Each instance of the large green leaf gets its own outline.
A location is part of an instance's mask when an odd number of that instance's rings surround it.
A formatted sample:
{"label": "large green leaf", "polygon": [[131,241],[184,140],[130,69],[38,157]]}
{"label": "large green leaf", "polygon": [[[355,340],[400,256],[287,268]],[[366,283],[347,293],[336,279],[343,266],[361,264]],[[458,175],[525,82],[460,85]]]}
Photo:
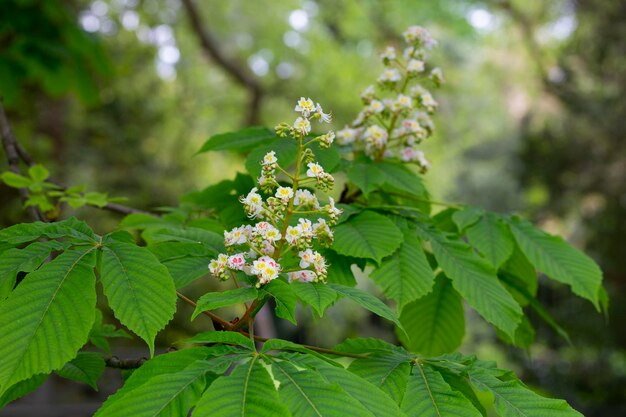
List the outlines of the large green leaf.
{"label": "large green leaf", "polygon": [[276,306],[275,307],[275,312],[278,317],[288,320],[294,324],[296,324],[295,311],[297,301],[297,297],[290,285],[279,279],[275,279],[261,289],[261,293],[269,295],[274,298]]}
{"label": "large green leaf", "polygon": [[514,248],[514,243],[513,238],[507,227],[499,217],[493,213],[487,212],[474,224],[465,230],[469,243],[481,252],[493,267],[497,269],[511,256]]}
{"label": "large green leaf", "polygon": [[449,238],[442,233],[424,223],[418,223],[418,231],[424,239],[429,239],[435,257],[442,269],[452,281],[454,287],[471,306],[478,311],[480,315],[513,338],[515,330],[521,320],[522,312],[521,308],[512,296],[500,283],[492,266],[486,261],[475,253],[472,248],[460,240]]}
{"label": "large green leaf", "polygon": [[328,283],[327,285],[343,296],[347,297],[361,306],[374,313],[395,323],[399,328],[403,330],[403,328],[396,314],[384,303],[381,300],[369,293],[360,289],[336,284]]}
{"label": "large green leaf", "polygon": [[427,196],[428,194],[422,182],[421,177],[410,170],[406,165],[402,164],[387,162],[376,163],[378,168],[384,175],[384,184],[400,192],[411,194],[417,196]]}
{"label": "large green leaf", "polygon": [[471,384],[478,390],[491,392],[494,397],[495,407],[499,415],[503,417],[582,417],[582,414],[572,409],[565,400],[552,399],[540,396],[526,387],[517,379],[503,381],[497,377],[497,374],[503,372],[493,369],[472,368],[468,373]]}
{"label": "large green leaf", "polygon": [[204,295],[198,300],[196,307],[192,315],[192,319],[193,319],[203,312],[239,303],[243,303],[250,300],[257,298],[258,292],[256,288],[250,287],[242,287],[236,289],[217,292],[211,292]]}
{"label": "large green leaf", "polygon": [[402,311],[399,318],[411,339],[407,339],[400,331],[398,337],[409,350],[428,356],[435,356],[445,353],[452,352],[458,348],[463,340],[465,327],[464,314],[461,297],[454,289],[450,280],[441,273],[437,278],[432,292],[426,296],[408,304]]}
{"label": "large green leaf", "polygon": [[13,384],[39,373],[47,373],[61,367],[75,356],[80,347],[87,342],[88,335],[94,321],[96,299],[94,266],[96,257],[94,247],[66,251],[49,263],[26,276],[4,303],[0,305],[0,394],[4,392]]}
{"label": "large green leaf", "polygon": [[104,371],[106,364],[101,354],[93,352],[79,352],[77,356],[56,372],[60,376],[64,378],[79,382],[83,382],[91,386],[94,390],[98,391],[97,382]]}
{"label": "large green leaf", "polygon": [[402,403],[402,410],[409,416],[432,417],[482,417],[482,414],[475,408],[471,402],[458,391],[454,390],[448,385],[440,374],[427,365],[417,364],[413,370],[413,374],[409,380],[406,394]]}
{"label": "large green leaf", "polygon": [[315,358],[305,355],[295,355],[289,358],[290,362],[294,362],[298,365],[302,364],[315,369],[320,376],[329,383],[338,385],[349,395],[355,399],[360,403],[371,413],[377,417],[405,417],[405,415],[393,399],[377,386],[342,367],[332,366]]}
{"label": "large green leaf", "polygon": [[175,242],[200,243],[215,252],[224,252],[223,240],[223,236],[211,231],[196,227],[170,226],[165,227],[151,228],[147,229],[142,233],[142,237],[151,245],[162,242]]}
{"label": "large green leaf", "polygon": [[159,263],[156,258],[148,249],[124,242],[108,241],[103,248],[101,270],[101,279],[104,288],[104,292],[117,319],[123,324],[146,341],[152,354],[154,350],[154,337],[170,321],[174,314],[176,302],[176,290],[172,279],[166,267]]}
{"label": "large green leaf", "polygon": [[434,279],[434,274],[426,258],[420,242],[413,231],[407,230],[404,233],[404,240],[399,250],[384,260],[380,268],[371,273],[370,277],[382,288],[386,296],[397,301],[398,305],[398,311],[402,311],[405,305],[425,295],[431,291]]}
{"label": "large green leaf", "polygon": [[325,310],[337,300],[338,294],[334,289],[323,283],[310,283],[292,282],[291,287],[297,296],[302,302],[311,306],[319,316],[323,315]]}
{"label": "large green leaf", "polygon": [[209,373],[211,369],[206,361],[198,360],[184,368],[180,368],[175,372],[166,373],[154,376],[145,382],[127,391],[126,395],[110,397],[102,408],[93,417],[174,417],[187,416],[190,410],[199,399],[208,382],[216,376]]}
{"label": "large green leaf", "polygon": [[249,127],[238,131],[218,134],[213,136],[206,141],[197,153],[202,153],[210,151],[215,151],[228,150],[238,152],[246,152],[266,142],[275,140],[276,136],[274,132],[269,129],[262,127]]}
{"label": "large green leaf", "polygon": [[574,293],[591,301],[598,310],[600,310],[599,295],[602,283],[602,272],[595,262],[586,255],[564,241],[559,237],[550,235],[538,229],[528,222],[514,217],[509,223],[511,229],[520,247],[528,259],[536,268],[555,280],[570,285]]}
{"label": "large green leaf", "polygon": [[371,417],[375,416],[357,400],[353,397],[348,395],[338,384],[329,384],[318,374],[310,369],[299,370],[286,361],[273,361],[272,366],[272,371],[276,379],[280,382],[279,391],[280,399],[286,403],[293,416],[306,417],[342,417],[352,415]]}
{"label": "large green leaf", "polygon": [[167,267],[174,281],[177,288],[182,288],[199,278],[209,273],[207,260],[217,255],[217,250],[208,247],[204,244],[200,243],[182,242],[164,242],[153,245],[147,247],[158,258],[161,263]]}
{"label": "large green leaf", "polygon": [[384,351],[372,353],[368,359],[357,359],[352,362],[348,368],[349,371],[354,373],[365,379],[388,394],[397,404],[401,404],[403,398],[405,394],[407,383],[411,369],[410,361],[412,357],[397,351]]}
{"label": "large green leaf", "polygon": [[333,249],[340,254],[353,257],[362,258],[367,258],[375,260],[379,263],[385,257],[392,254],[401,244],[403,240],[402,232],[398,228],[391,220],[379,214],[369,211],[365,211],[351,218],[347,221],[337,226],[335,230]]}
{"label": "large green leaf", "polygon": [[385,175],[374,163],[360,162],[354,162],[347,171],[347,175],[349,180],[360,188],[363,192],[366,195],[379,188],[379,186],[383,184],[385,180]]}
{"label": "large green leaf", "polygon": [[18,272],[31,272],[38,268],[46,259],[53,250],[63,250],[66,246],[59,242],[52,241],[46,242],[35,242],[22,249],[12,248],[0,254],[0,302],[9,295],[15,284]]}
{"label": "large green leaf", "polygon": [[[291,342],[287,340],[279,339],[269,339],[264,343],[260,353],[266,353],[274,350],[278,350],[303,353],[314,357],[332,365],[342,367],[340,364],[313,350],[312,350],[305,346]],[[302,354],[297,356],[303,356]]]}
{"label": "large green leaf", "polygon": [[340,284],[348,286],[356,286],[356,280],[352,271],[351,268],[354,263],[354,259],[340,255],[333,251],[328,250],[324,252],[324,256],[331,266],[328,270],[328,275],[327,280],[328,282]]}
{"label": "large green leaf", "polygon": [[80,221],[73,217],[66,220],[54,223],[40,222],[36,222],[19,224],[0,230],[0,242],[6,242],[12,244],[18,244],[32,241],[41,237],[45,237],[53,239],[62,238],[70,238],[81,242],[98,243],[98,238],[85,222]]}
{"label": "large green leaf", "polygon": [[220,343],[236,345],[244,347],[250,350],[255,350],[255,344],[248,338],[240,333],[228,331],[209,331],[196,334],[191,338],[183,341],[187,343]]}
{"label": "large green leaf", "polygon": [[274,383],[268,372],[259,360],[259,356],[255,355],[249,361],[236,367],[230,375],[217,378],[204,393],[193,412],[192,417],[230,417],[234,416],[249,417],[291,417],[288,409],[279,400]]}

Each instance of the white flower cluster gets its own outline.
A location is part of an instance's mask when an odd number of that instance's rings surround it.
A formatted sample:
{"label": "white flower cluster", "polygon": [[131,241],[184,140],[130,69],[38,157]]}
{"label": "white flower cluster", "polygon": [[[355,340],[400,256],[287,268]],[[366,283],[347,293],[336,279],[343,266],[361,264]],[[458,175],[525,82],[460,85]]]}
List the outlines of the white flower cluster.
{"label": "white flower cluster", "polygon": [[380,56],[385,68],[378,80],[378,89],[373,84],[366,88],[360,96],[365,106],[354,121],[336,134],[337,144],[344,146],[352,146],[355,151],[362,150],[373,159],[380,160],[388,158],[396,158],[406,162],[416,163],[424,172],[430,165],[423,152],[415,146],[433,134],[434,126],[430,116],[436,111],[438,104],[429,91],[418,83],[429,78],[437,87],[443,83],[443,76],[440,68],[434,68],[426,76],[426,66],[427,51],[437,44],[425,28],[414,26],[407,29],[404,35],[407,46],[403,53],[397,53],[394,47],[387,47]]}
{"label": "white flower cluster", "polygon": [[[306,138],[311,128],[311,120],[316,119],[322,122],[331,122],[330,114],[324,113],[319,103],[315,104],[311,99],[301,98],[294,109],[301,114],[293,125],[281,124],[276,129],[278,135],[282,137],[289,135],[298,142],[297,168],[292,176],[279,165],[275,151],[268,152],[261,161],[262,175],[258,180],[259,188],[254,188],[240,200],[248,217],[258,221],[253,225],[243,225],[224,232],[224,242],[227,252],[210,261],[208,270],[219,279],[225,280],[238,271],[257,277],[257,287],[267,283],[285,273],[289,281],[317,282],[326,280],[328,266],[325,259],[318,251],[314,250],[314,246],[327,247],[333,243],[333,233],[331,227],[335,225],[342,211],[335,206],[335,202],[331,196],[328,204],[322,206],[314,193],[310,189],[300,187],[309,180],[317,189],[326,190],[332,187],[334,179],[315,159],[309,145],[318,142],[321,148],[330,147],[335,137],[333,132],[311,139]],[[280,185],[277,179],[277,170],[285,174],[292,186]],[[285,257],[291,251],[294,257]],[[259,192],[269,194],[264,198]],[[316,218],[314,223],[308,217]]]}

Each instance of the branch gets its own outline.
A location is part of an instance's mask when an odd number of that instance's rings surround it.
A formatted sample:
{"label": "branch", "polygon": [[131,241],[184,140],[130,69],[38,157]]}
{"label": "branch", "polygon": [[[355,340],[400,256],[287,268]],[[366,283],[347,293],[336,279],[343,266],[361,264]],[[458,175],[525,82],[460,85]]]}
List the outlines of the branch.
{"label": "branch", "polygon": [[183,5],[186,9],[193,32],[195,33],[207,58],[213,61],[219,66],[237,83],[246,89],[249,95],[248,108],[245,125],[253,125],[259,123],[259,116],[262,98],[264,94],[264,89],[257,78],[245,70],[245,65],[232,58],[226,56],[222,50],[216,37],[203,25],[199,10],[193,0],[182,0]]}
{"label": "branch", "polygon": [[[20,166],[20,152],[24,150],[19,144],[10,127],[1,98],[0,99],[0,127],[2,134],[2,141],[6,156],[9,170],[18,175],[23,175]],[[41,221],[46,221],[45,216],[34,206],[27,207],[27,210],[33,219]],[[29,199],[29,194],[27,188],[19,188],[18,192],[22,201],[25,202]]]}
{"label": "branch", "polygon": [[105,358],[105,362],[107,367],[126,370],[139,368],[142,364],[148,360],[147,358],[130,359],[122,360],[115,356]]}
{"label": "branch", "polygon": [[[217,315],[209,311],[203,311],[202,313],[210,317],[216,330],[229,330],[233,329],[233,325],[231,323]],[[197,307],[197,304],[193,301],[185,296],[181,293],[177,291],[177,296],[185,302],[195,308]]]}

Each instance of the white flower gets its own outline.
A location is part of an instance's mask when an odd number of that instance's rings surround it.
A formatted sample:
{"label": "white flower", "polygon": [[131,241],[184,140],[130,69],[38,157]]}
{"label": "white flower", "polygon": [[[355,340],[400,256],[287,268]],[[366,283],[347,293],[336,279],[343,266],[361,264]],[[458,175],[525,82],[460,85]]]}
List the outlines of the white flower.
{"label": "white flower", "polygon": [[208,267],[210,271],[213,275],[219,275],[224,272],[225,269],[228,263],[228,256],[224,254],[219,254],[217,258],[210,261]]}
{"label": "white flower", "polygon": [[224,242],[225,246],[230,246],[243,244],[247,242],[246,230],[243,226],[234,228],[229,232],[224,230]]}
{"label": "white flower", "polygon": [[265,284],[274,279],[278,276],[281,268],[279,264],[270,256],[263,256],[258,259],[254,261],[250,270],[252,274],[258,275],[260,285],[261,284]]}
{"label": "white flower", "polygon": [[294,281],[307,282],[313,282],[317,277],[316,273],[312,271],[308,270],[300,270],[302,271],[298,271],[290,272],[288,274],[288,279],[290,283]]}
{"label": "white flower", "polygon": [[312,225],[311,221],[308,219],[300,218],[298,221],[300,227],[302,231],[302,236],[306,238],[311,237],[313,232]]}
{"label": "white flower", "polygon": [[403,33],[405,40],[408,44],[415,44],[422,47],[426,49],[430,49],[436,45],[436,41],[433,39],[427,30],[419,26],[411,26]]}
{"label": "white flower", "polygon": [[438,67],[437,67],[432,70],[430,74],[430,78],[438,85],[444,83],[444,79],[442,70]]}
{"label": "white flower", "polygon": [[407,162],[414,161],[416,157],[416,150],[410,147],[403,148],[400,154],[400,159],[403,161]]}
{"label": "white flower", "polygon": [[423,106],[429,109],[433,109],[437,107],[439,105],[438,104],[434,99],[430,93],[425,93],[420,96],[420,98]]}
{"label": "white flower", "polygon": [[315,178],[320,178],[324,175],[324,170],[322,166],[317,163],[312,162],[307,164],[308,169],[306,173],[308,177]]}
{"label": "white flower", "polygon": [[322,136],[321,137],[320,142],[320,146],[323,148],[329,148],[332,144],[334,141],[335,137],[335,133],[331,130],[326,134]]}
{"label": "white flower", "polygon": [[331,219],[335,219],[339,217],[341,215],[342,211],[342,210],[336,207],[334,199],[331,197],[329,197],[329,204],[326,208],[326,210],[329,214],[331,218]]}
{"label": "white flower", "polygon": [[295,121],[293,127],[297,130],[302,134],[304,135],[308,134],[311,130],[311,125],[309,120],[305,118],[301,117],[298,117]]}
{"label": "white flower", "polygon": [[329,123],[332,121],[332,117],[330,113],[324,113],[322,108],[320,104],[318,103],[316,104],[315,113],[316,111],[315,116],[319,118],[321,123],[322,122]]}
{"label": "white flower", "polygon": [[401,77],[400,73],[397,69],[393,68],[394,69],[390,68],[384,70],[382,74],[379,76],[378,81],[382,83],[388,82],[393,83],[400,81]]}
{"label": "white flower", "polygon": [[382,101],[376,100],[372,100],[368,107],[368,111],[372,113],[378,114],[383,112],[385,110],[385,106]]}
{"label": "white flower", "polygon": [[301,251],[297,254],[300,258],[300,262],[299,264],[301,268],[306,268],[310,266],[313,263],[314,259],[314,253],[318,252],[314,252],[310,249],[306,249],[305,251]]}
{"label": "white flower", "polygon": [[423,61],[414,59],[412,59],[408,62],[407,67],[407,71],[410,73],[418,73],[424,71],[425,67]]}
{"label": "white flower", "polygon": [[280,199],[281,200],[283,204],[287,204],[289,200],[293,197],[293,191],[291,187],[285,187],[279,186],[281,187],[278,187],[275,194],[276,198]]}
{"label": "white flower", "polygon": [[387,62],[395,59],[396,57],[396,53],[395,48],[391,47],[393,46],[388,46],[383,53],[380,54],[380,57],[383,62]]}
{"label": "white flower", "polygon": [[396,100],[397,106],[402,109],[411,109],[412,107],[412,101],[411,97],[401,94],[399,94]]}
{"label": "white flower", "polygon": [[357,131],[356,129],[352,129],[348,127],[345,127],[345,128],[337,132],[337,142],[341,145],[346,145],[354,142],[356,138]]}
{"label": "white flower", "polygon": [[297,189],[294,200],[294,205],[299,206],[301,205],[306,206],[311,206],[314,208],[319,208],[319,203],[316,196],[312,194],[309,190],[305,189]]}
{"label": "white flower", "polygon": [[255,186],[248,194],[245,198],[240,199],[241,202],[248,205],[261,205],[263,201],[261,196],[257,193],[258,190]]}
{"label": "white flower", "polygon": [[382,148],[387,142],[388,138],[388,134],[386,130],[377,125],[373,125],[368,127],[364,135],[368,142],[375,147]]}
{"label": "white flower", "polygon": [[243,253],[239,253],[234,255],[233,255],[228,258],[228,266],[230,269],[237,270],[243,270],[243,269],[245,265],[245,257]]}
{"label": "white flower", "polygon": [[410,96],[414,97],[418,97],[424,94],[429,92],[422,86],[420,85],[416,85],[410,88]]}
{"label": "white flower", "polygon": [[274,226],[267,222],[261,222],[256,224],[255,229],[256,234],[260,235],[265,241],[272,243],[278,240],[280,240],[281,236],[280,232]]}
{"label": "white flower", "polygon": [[262,163],[262,165],[269,165],[273,164],[277,162],[275,151],[269,151],[264,157]]}
{"label": "white flower", "polygon": [[298,225],[294,226],[289,226],[286,230],[286,234],[285,238],[288,244],[293,245],[297,243],[299,239],[302,235],[302,229],[301,225]]}
{"label": "white flower", "polygon": [[416,151],[416,154],[415,159],[423,169],[427,170],[430,166],[430,162],[425,158],[425,154],[421,151]]}
{"label": "white flower", "polygon": [[369,85],[361,94],[361,99],[367,102],[371,101],[374,98],[375,94],[375,89],[373,85]]}
{"label": "white flower", "polygon": [[301,97],[298,101],[296,106],[294,110],[298,112],[301,112],[302,114],[305,118],[309,116],[315,109],[314,101],[309,98],[305,99],[304,97]]}

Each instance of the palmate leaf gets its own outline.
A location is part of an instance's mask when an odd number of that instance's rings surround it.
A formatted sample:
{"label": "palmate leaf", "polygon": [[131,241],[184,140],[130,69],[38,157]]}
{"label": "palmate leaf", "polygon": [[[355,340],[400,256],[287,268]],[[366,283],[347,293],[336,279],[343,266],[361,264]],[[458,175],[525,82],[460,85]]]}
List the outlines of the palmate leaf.
{"label": "palmate leaf", "polygon": [[69,362],[65,364],[62,368],[56,371],[58,375],[64,378],[79,382],[83,382],[91,386],[94,390],[98,391],[97,382],[104,371],[106,364],[101,354],[93,352],[79,352],[77,356]]}
{"label": "palmate leaf", "polygon": [[536,268],[555,280],[570,285],[574,293],[591,301],[598,311],[600,310],[599,295],[602,283],[602,271],[591,258],[568,244],[559,237],[550,235],[541,230],[524,220],[514,218],[509,221],[509,225],[518,244],[528,259]]}
{"label": "palmate leaf", "polygon": [[485,319],[512,337],[514,337],[515,330],[521,319],[522,313],[521,307],[499,281],[492,266],[474,252],[471,247],[459,240],[452,239],[425,223],[417,223],[418,233],[425,239],[430,241],[435,258],[445,273],[452,281],[454,287],[469,304]]}
{"label": "palmate leaf", "polygon": [[485,256],[489,263],[497,269],[511,256],[514,248],[514,240],[508,228],[496,214],[487,212],[481,216],[480,220],[466,230],[466,234],[470,244],[480,251],[481,254]]}
{"label": "palmate leaf", "polygon": [[53,250],[62,250],[67,246],[59,242],[51,241],[47,242],[35,242],[22,249],[12,248],[0,254],[0,304],[4,298],[6,298],[13,289],[18,272],[31,272],[38,268],[46,259]]}
{"label": "palmate leaf", "polygon": [[397,301],[398,305],[398,311],[402,311],[405,305],[425,295],[431,291],[434,279],[434,274],[426,258],[420,242],[413,231],[404,230],[404,240],[399,250],[384,260],[380,268],[369,275],[383,290],[386,296]]}
{"label": "palmate leaf", "polygon": [[279,395],[281,400],[286,403],[293,416],[306,417],[342,417],[350,415],[355,415],[367,417],[375,416],[353,397],[348,395],[338,384],[328,384],[316,372],[307,369],[299,370],[286,361],[272,361],[272,372],[275,378],[280,382],[279,389]]}
{"label": "palmate leaf", "polygon": [[437,277],[432,293],[409,304],[401,311],[400,320],[410,337],[408,340],[402,333],[398,333],[399,338],[409,350],[428,356],[435,356],[445,353],[452,352],[458,348],[463,340],[465,329],[464,311],[461,297],[454,289],[450,280],[442,274]]}
{"label": "palmate leaf", "polygon": [[152,354],[154,350],[154,339],[156,334],[170,321],[174,314],[176,301],[176,290],[172,279],[166,267],[159,263],[155,256],[148,249],[129,243],[109,240],[102,248],[101,276],[104,292],[117,319],[132,331],[146,341]]}
{"label": "palmate leaf", "polygon": [[234,416],[249,417],[291,417],[290,413],[283,403],[279,401],[278,395],[271,377],[259,360],[259,355],[254,355],[249,361],[236,367],[230,375],[217,378],[209,387],[202,396],[193,412],[192,417],[230,417]]}
{"label": "palmate leaf", "polygon": [[124,417],[132,415],[134,417],[172,417],[187,416],[190,409],[196,404],[207,384],[217,376],[210,373],[210,368],[207,361],[197,360],[184,368],[180,368],[175,372],[157,375],[131,390],[125,395],[118,397],[111,401],[112,396],[93,417]]}
{"label": "palmate leaf", "polygon": [[503,381],[497,377],[504,372],[494,369],[488,369],[473,367],[468,372],[470,382],[477,390],[491,392],[494,397],[495,407],[499,415],[503,417],[583,417],[580,413],[571,408],[566,401],[542,397],[526,387],[517,378]]}
{"label": "palmate leaf", "polygon": [[336,301],[338,296],[337,292],[332,288],[323,283],[308,283],[294,282],[290,284],[297,297],[304,303],[311,306],[314,311],[320,316],[324,315],[324,311]]}
{"label": "palmate leaf", "polygon": [[192,315],[192,319],[193,319],[203,312],[208,311],[227,306],[248,301],[257,298],[258,292],[256,288],[250,287],[242,287],[236,289],[219,292],[211,292],[204,295],[198,300],[196,307]]}
{"label": "palmate leaf", "polygon": [[379,214],[369,211],[365,211],[351,218],[347,221],[337,226],[335,230],[334,241],[332,249],[342,255],[359,258],[367,258],[372,259],[379,263],[385,257],[393,253],[401,244],[403,240],[402,232],[398,228],[391,220]]}
{"label": "palmate leaf", "polygon": [[407,389],[402,404],[402,409],[407,416],[434,417],[482,417],[482,414],[475,408],[471,402],[458,391],[453,390],[445,381],[442,375],[427,365],[421,364],[417,364],[414,368],[407,385]]}
{"label": "palmate leaf", "polygon": [[210,151],[215,151],[228,150],[238,152],[246,152],[251,150],[260,145],[276,138],[275,133],[270,129],[262,127],[248,127],[235,132],[222,133],[213,136],[207,140],[198,152],[198,154]]}
{"label": "palmate leaf", "polygon": [[87,342],[88,335],[94,321],[96,298],[94,266],[96,257],[94,247],[73,250],[68,250],[38,270],[29,274],[17,287],[0,307],[0,394],[4,392],[13,384],[39,373],[47,373],[61,367],[75,356],[80,347]]}

